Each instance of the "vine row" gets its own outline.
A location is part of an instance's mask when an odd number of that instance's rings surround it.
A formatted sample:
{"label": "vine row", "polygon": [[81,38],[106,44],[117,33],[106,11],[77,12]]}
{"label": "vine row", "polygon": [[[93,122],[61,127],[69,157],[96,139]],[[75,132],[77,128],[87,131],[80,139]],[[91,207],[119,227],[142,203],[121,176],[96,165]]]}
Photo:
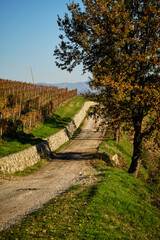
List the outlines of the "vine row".
{"label": "vine row", "polygon": [[52,115],[61,103],[77,95],[77,89],[70,91],[69,92],[67,88],[63,89],[59,89],[56,87],[50,87],[39,85],[33,85],[35,84],[0,79],[0,139],[6,136],[10,136],[14,135],[19,131],[23,131],[28,130],[34,127],[36,123],[44,122]]}

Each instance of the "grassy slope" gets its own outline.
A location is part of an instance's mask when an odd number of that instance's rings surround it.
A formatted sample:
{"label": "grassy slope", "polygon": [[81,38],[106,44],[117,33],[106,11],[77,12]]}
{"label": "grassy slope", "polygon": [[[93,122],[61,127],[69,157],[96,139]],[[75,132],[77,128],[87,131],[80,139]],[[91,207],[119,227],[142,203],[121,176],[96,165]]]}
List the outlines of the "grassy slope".
{"label": "grassy slope", "polygon": [[[124,170],[108,166],[109,162],[107,155],[117,153],[122,163],[121,168],[126,169],[131,155],[131,146],[125,135],[119,144],[116,144],[113,140],[108,138],[104,141],[99,149],[99,156],[101,159],[95,159],[94,163],[99,172],[97,176],[99,180],[96,184],[89,186],[76,186],[61,196],[53,200],[40,210],[31,215],[19,224],[5,231],[0,233],[0,239],[53,239],[72,239],[76,240],[83,239],[102,239],[106,240],[119,239],[141,239],[145,240],[156,239],[160,239],[160,212],[156,206],[146,185],[141,181],[132,177]],[[107,164],[102,159],[107,159]]]}
{"label": "grassy slope", "polygon": [[160,235],[158,231],[160,228],[160,213],[155,206],[152,205],[152,200],[148,191],[144,184],[130,176],[125,172],[119,169],[113,168],[108,168],[103,174],[104,180],[94,185],[87,187],[78,186],[52,201],[39,211],[31,215],[21,223],[5,231],[0,233],[0,239],[41,239],[105,239],[103,240],[110,239],[159,239]]}
{"label": "grassy slope", "polygon": [[8,155],[12,153],[17,152],[37,143],[41,141],[42,139],[47,137],[57,132],[61,129],[65,127],[66,124],[70,122],[72,117],[80,110],[85,101],[85,99],[80,97],[77,97],[72,99],[66,104],[56,111],[54,115],[44,124],[40,124],[42,125],[35,129],[34,129],[27,134],[21,134],[19,135],[19,139],[13,139],[9,141],[5,141],[1,146],[0,144],[0,157],[2,157]]}
{"label": "grassy slope", "polygon": [[[99,148],[99,153],[101,157],[102,154],[102,159],[106,158],[105,159],[105,162],[107,158],[111,159],[112,156],[116,154],[118,154],[118,156],[120,164],[120,168],[126,171],[127,171],[130,165],[132,157],[133,150],[131,141],[129,139],[128,135],[124,134],[121,138],[120,142],[118,143],[117,143],[110,137],[111,135],[110,131]],[[139,178],[142,180],[146,180],[148,178],[148,174],[146,170],[141,166],[140,167],[138,177]],[[109,165],[114,166],[115,166],[112,162],[111,163],[109,159]]]}

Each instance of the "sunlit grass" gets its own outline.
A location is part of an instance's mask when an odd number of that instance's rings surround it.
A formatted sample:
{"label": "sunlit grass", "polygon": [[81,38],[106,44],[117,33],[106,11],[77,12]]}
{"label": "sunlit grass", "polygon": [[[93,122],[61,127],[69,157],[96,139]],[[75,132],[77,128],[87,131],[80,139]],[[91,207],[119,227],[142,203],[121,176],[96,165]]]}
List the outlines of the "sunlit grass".
{"label": "sunlit grass", "polygon": [[84,98],[80,97],[75,97],[77,98],[72,99],[66,104],[57,110],[53,116],[47,120],[45,124],[42,125],[38,128],[30,132],[36,137],[39,138],[45,138],[55,133],[66,126],[66,124],[68,124],[76,113],[81,109],[83,105],[86,100]]}
{"label": "sunlit grass", "polygon": [[[132,143],[128,140],[128,136],[124,134],[121,138],[120,142],[118,144],[115,140],[108,136],[106,138],[102,143],[99,148],[98,152],[101,153],[105,153],[110,159],[116,154],[118,154],[120,161],[125,163],[125,166],[128,167],[131,162],[132,155],[133,149]],[[124,158],[124,161],[123,160]]]}

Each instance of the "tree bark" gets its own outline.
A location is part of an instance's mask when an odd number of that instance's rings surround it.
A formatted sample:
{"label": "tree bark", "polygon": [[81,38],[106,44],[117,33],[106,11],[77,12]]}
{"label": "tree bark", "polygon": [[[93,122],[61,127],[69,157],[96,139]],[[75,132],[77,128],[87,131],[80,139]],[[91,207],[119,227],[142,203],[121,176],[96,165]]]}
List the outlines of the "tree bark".
{"label": "tree bark", "polygon": [[121,136],[120,125],[118,125],[118,126],[114,128],[114,139],[118,144],[120,142]]}
{"label": "tree bark", "polygon": [[142,148],[142,136],[141,131],[142,123],[142,119],[140,118],[136,118],[138,119],[134,119],[134,127],[135,131],[133,147],[133,152],[132,161],[129,169],[128,172],[136,178],[138,174],[140,164],[141,160]]}

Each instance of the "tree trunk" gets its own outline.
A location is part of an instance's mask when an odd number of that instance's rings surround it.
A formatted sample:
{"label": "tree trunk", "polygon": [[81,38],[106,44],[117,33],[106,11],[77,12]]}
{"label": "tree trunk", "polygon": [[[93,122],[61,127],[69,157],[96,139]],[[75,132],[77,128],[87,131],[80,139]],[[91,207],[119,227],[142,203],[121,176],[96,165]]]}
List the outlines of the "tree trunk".
{"label": "tree trunk", "polygon": [[138,118],[140,119],[135,119],[134,122],[134,127],[135,131],[133,147],[133,152],[132,161],[129,169],[128,172],[136,178],[138,174],[140,164],[141,160],[142,146],[142,136],[141,131],[142,123],[142,119]]}
{"label": "tree trunk", "polygon": [[120,123],[118,126],[114,128],[114,139],[118,144],[120,142],[121,136]]}

